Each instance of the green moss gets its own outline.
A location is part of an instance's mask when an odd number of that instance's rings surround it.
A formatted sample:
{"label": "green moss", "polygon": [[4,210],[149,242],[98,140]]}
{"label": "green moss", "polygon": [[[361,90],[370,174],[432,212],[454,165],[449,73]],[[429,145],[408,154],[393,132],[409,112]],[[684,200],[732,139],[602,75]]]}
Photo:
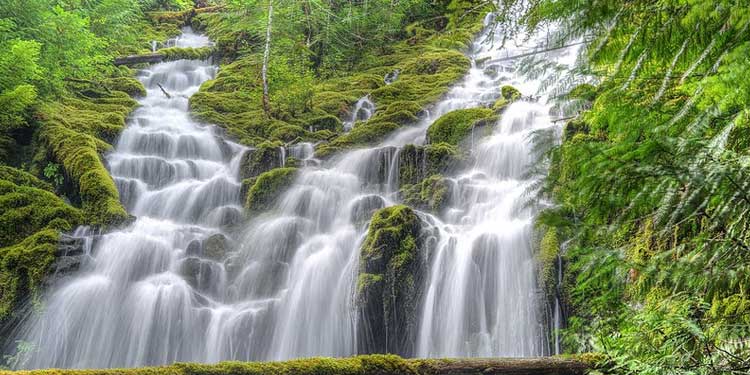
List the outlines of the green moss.
{"label": "green moss", "polygon": [[402,149],[399,155],[399,180],[401,184],[417,184],[427,177],[436,174],[448,173],[463,162],[463,156],[456,147],[446,143],[440,143],[423,146],[409,145],[405,145]]}
{"label": "green moss", "polygon": [[327,130],[333,132],[341,131],[343,128],[342,122],[335,116],[326,114],[321,116],[314,117],[308,120],[305,125],[310,130],[314,132],[322,130]]}
{"label": "green moss", "polygon": [[53,187],[48,183],[39,179],[33,175],[20,169],[0,165],[0,180],[7,181],[17,185],[24,185],[42,190],[53,191]]}
{"label": "green moss", "polygon": [[549,298],[554,298],[557,279],[558,258],[560,251],[560,245],[558,237],[557,229],[553,227],[546,228],[542,237],[539,248],[538,260],[540,269],[539,275],[542,288],[547,294]]}
{"label": "green moss", "polygon": [[112,90],[124,92],[133,97],[146,96],[146,90],[142,83],[136,79],[132,77],[116,77],[106,79],[102,82],[104,86]]}
{"label": "green moss", "polygon": [[297,171],[297,168],[276,168],[262,174],[255,178],[253,184],[248,191],[244,207],[252,213],[257,213],[269,210],[273,207],[277,199],[286,189],[292,183]]}
{"label": "green moss", "polygon": [[[383,49],[382,54],[361,59],[361,63],[350,72],[336,72],[336,76],[315,80],[309,97],[304,104],[289,109],[287,104],[271,100],[272,119],[268,119],[261,109],[260,58],[259,54],[248,54],[222,67],[216,79],[205,83],[190,101],[194,115],[204,121],[214,123],[227,129],[228,134],[241,143],[255,145],[270,139],[288,140],[297,137],[309,140],[330,140],[315,151],[318,156],[325,156],[344,148],[366,145],[378,141],[399,127],[416,121],[424,106],[437,100],[470,68],[470,62],[455,46],[443,47],[434,42],[441,37],[470,40],[482,18],[470,14],[452,27],[464,27],[470,31],[458,33],[453,30],[445,30],[417,42],[398,42]],[[350,132],[342,134],[341,120],[349,117],[351,108],[358,99],[369,94],[378,107],[371,120],[357,123]],[[215,40],[225,34],[226,25],[220,20],[221,16],[199,15],[200,23]],[[385,84],[383,76],[397,68],[400,72],[399,80],[389,85]],[[280,130],[273,122],[279,120],[302,129],[285,126]],[[334,134],[319,134],[324,129]],[[227,46],[236,52],[236,48]]]}
{"label": "green moss", "polygon": [[361,247],[357,296],[360,318],[367,329],[361,332],[364,347],[376,352],[388,350],[393,353],[408,353],[412,348],[412,339],[416,332],[416,312],[421,296],[421,279],[424,271],[425,255],[420,253],[420,243],[421,221],[412,208],[402,205],[380,209],[374,213],[369,226],[367,235]]}
{"label": "green moss", "polygon": [[[87,223],[106,226],[118,225],[131,219],[119,201],[119,194],[113,181],[103,164],[100,154],[112,149],[108,142],[113,142],[125,126],[125,117],[138,104],[126,92],[112,90],[102,91],[91,87],[81,88],[77,91],[82,97],[64,97],[59,102],[44,105],[40,109],[40,117],[42,125],[37,134],[37,146],[42,152],[35,158],[35,162],[45,165],[48,161],[62,165],[67,188],[66,193],[71,194],[71,200],[80,201]],[[127,81],[120,80],[120,85]]]}
{"label": "green moss", "polygon": [[400,192],[404,203],[410,206],[425,210],[429,210],[438,214],[449,203],[451,183],[445,179],[442,175],[437,174],[429,177],[416,184],[411,184],[402,185]]}
{"label": "green moss", "polygon": [[243,155],[240,165],[240,177],[244,179],[257,176],[274,168],[281,167],[281,148],[284,145],[280,142],[265,141]]}
{"label": "green moss", "polygon": [[452,111],[442,116],[428,128],[427,135],[431,143],[436,143],[445,142],[453,145],[457,145],[471,134],[472,128],[477,121],[493,116],[493,111],[486,108],[473,108],[471,109],[461,109]]}
{"label": "green moss", "polygon": [[522,95],[520,91],[514,87],[509,85],[505,85],[501,87],[501,96],[506,100],[511,102],[519,99],[523,96]]}
{"label": "green moss", "polygon": [[0,286],[0,323],[4,320],[30,295],[33,301],[38,295],[41,284],[50,265],[54,260],[54,256],[60,231],[68,231],[83,222],[83,212],[69,205],[53,193],[49,185],[22,171],[7,167],[0,167]]}
{"label": "green moss", "polygon": [[37,300],[41,292],[40,288],[50,266],[54,260],[59,238],[59,231],[55,229],[44,229],[26,238],[18,244],[0,248],[0,285],[4,286],[0,290],[0,322],[7,318],[20,304],[29,295],[33,302]]}
{"label": "green moss", "polygon": [[56,223],[68,228],[82,222],[83,216],[79,210],[69,205],[50,191],[30,186],[18,185],[6,180],[0,180],[0,229],[0,246],[8,246],[20,242],[24,238],[46,227],[56,219],[62,219]]}
{"label": "green moss", "polygon": [[213,51],[212,47],[189,48],[171,47],[169,48],[165,48],[158,50],[158,54],[164,55],[167,61],[184,59],[191,60],[206,60],[212,55]]}

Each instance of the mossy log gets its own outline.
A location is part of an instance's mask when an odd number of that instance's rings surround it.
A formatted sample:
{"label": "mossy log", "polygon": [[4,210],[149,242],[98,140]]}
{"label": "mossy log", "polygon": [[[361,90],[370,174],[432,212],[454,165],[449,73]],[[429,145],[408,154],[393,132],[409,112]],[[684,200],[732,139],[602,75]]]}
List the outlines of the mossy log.
{"label": "mossy log", "polygon": [[406,359],[393,355],[364,355],[348,358],[311,358],[277,362],[224,362],[216,364],[201,364],[179,363],[169,366],[126,369],[106,369],[84,370],[66,369],[22,371],[16,372],[7,371],[0,374],[17,375],[196,375],[209,374],[220,375],[224,374],[241,375],[269,374],[304,375],[311,374],[350,375],[391,374],[436,375],[459,374],[536,375],[581,375],[594,366],[583,360],[572,358],[550,357],[528,358],[458,359]]}
{"label": "mossy log", "polygon": [[165,61],[169,61],[183,59],[204,60],[211,56],[213,51],[211,47],[191,48],[172,47],[159,50],[159,53],[154,53],[134,55],[119,57],[115,58],[113,62],[116,66],[126,65],[149,64],[159,63]]}
{"label": "mossy log", "polygon": [[159,63],[163,61],[166,57],[165,55],[157,53],[153,53],[149,54],[133,55],[128,56],[120,57],[114,59],[114,65],[118,66],[123,65],[133,65],[145,63],[150,64]]}

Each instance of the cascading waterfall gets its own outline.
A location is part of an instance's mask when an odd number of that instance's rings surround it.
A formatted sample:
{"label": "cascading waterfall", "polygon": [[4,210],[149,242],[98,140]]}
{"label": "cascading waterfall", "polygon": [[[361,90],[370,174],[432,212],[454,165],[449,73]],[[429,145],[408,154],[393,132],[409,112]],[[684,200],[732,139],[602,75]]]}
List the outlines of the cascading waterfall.
{"label": "cascading waterfall", "polygon": [[[82,264],[79,274],[52,291],[46,299],[44,312],[24,323],[20,338],[33,344],[35,348],[26,365],[33,368],[50,367],[100,367],[131,366],[201,359],[210,348],[204,342],[212,315],[213,298],[219,298],[225,293],[226,273],[220,254],[211,254],[213,258],[194,249],[202,243],[223,242],[222,227],[240,218],[238,168],[242,147],[220,138],[213,129],[191,121],[188,115],[188,97],[198,90],[200,84],[214,76],[216,67],[205,62],[181,60],[154,65],[139,74],[148,94],[139,101],[141,105],[132,115],[113,152],[106,157],[110,171],[121,193],[122,202],[138,220],[125,229],[105,234],[96,240],[89,261]],[[174,43],[180,47],[195,47],[207,45],[209,39],[186,30]],[[165,97],[158,85],[170,92],[171,98]]]}
{"label": "cascading waterfall", "polygon": [[[170,363],[175,361],[272,360],[311,356],[346,356],[358,354],[355,291],[360,247],[373,211],[398,203],[399,154],[403,145],[424,143],[426,130],[433,121],[449,111],[491,104],[498,98],[501,84],[513,84],[525,91],[538,88],[539,80],[524,80],[511,65],[473,63],[468,75],[418,122],[399,131],[375,147],[348,151],[321,165],[313,156],[310,143],[290,146],[289,155],[304,162],[292,186],[282,194],[275,209],[252,219],[240,234],[225,233],[226,224],[236,223],[240,213],[238,171],[243,148],[219,137],[211,127],[200,126],[188,119],[187,99],[216,69],[205,62],[180,61],[157,64],[142,73],[148,92],[107,161],[124,203],[138,219],[128,228],[103,235],[96,241],[91,259],[76,276],[49,293],[44,313],[29,319],[19,337],[36,345],[27,367],[127,367]],[[550,127],[549,106],[543,102],[518,102],[509,108],[491,136],[477,141],[474,150],[476,162],[453,178],[457,190],[450,209],[440,216],[420,215],[434,227],[436,243],[431,252],[417,338],[414,356],[525,356],[549,353],[536,290],[531,244],[534,209],[522,205],[524,192],[531,182],[523,177],[532,158],[528,136],[534,130]],[[510,50],[484,40],[493,35],[488,17],[485,31],[470,48],[472,62],[500,58]],[[204,46],[208,41],[187,29],[176,45]],[[171,101],[160,92],[157,82],[173,93]]]}
{"label": "cascading waterfall", "polygon": [[375,104],[368,95],[365,95],[356,102],[352,111],[350,119],[344,122],[343,125],[345,131],[351,130],[354,125],[357,121],[365,121],[369,119],[374,114],[375,110]]}

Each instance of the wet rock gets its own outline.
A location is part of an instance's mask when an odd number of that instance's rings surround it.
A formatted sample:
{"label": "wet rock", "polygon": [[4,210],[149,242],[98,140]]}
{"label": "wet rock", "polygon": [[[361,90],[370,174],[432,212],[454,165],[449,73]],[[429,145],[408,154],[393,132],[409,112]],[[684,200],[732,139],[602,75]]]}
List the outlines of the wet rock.
{"label": "wet rock", "polygon": [[372,194],[374,195],[368,195],[358,198],[352,205],[350,213],[351,222],[355,223],[355,225],[359,226],[363,225],[369,221],[375,211],[384,207],[386,204],[385,200],[381,196]]}
{"label": "wet rock", "polygon": [[279,142],[264,142],[253,149],[246,151],[242,156],[240,164],[240,179],[246,179],[255,177],[263,173],[282,166],[283,150],[283,145]]}
{"label": "wet rock", "polygon": [[203,245],[203,255],[207,258],[218,261],[223,259],[226,255],[229,249],[228,239],[224,235],[220,234],[214,234],[206,239]]}
{"label": "wet rock", "polygon": [[423,279],[427,263],[427,256],[423,248],[422,223],[416,212],[407,206],[400,205],[381,209],[374,214],[369,227],[367,236],[360,250],[361,251],[357,287],[358,351],[365,353],[390,353],[411,357],[414,353],[418,327],[418,310],[423,290]]}
{"label": "wet rock", "polygon": [[202,246],[200,241],[198,240],[192,240],[188,245],[186,249],[186,255],[191,256],[199,256],[202,252]]}

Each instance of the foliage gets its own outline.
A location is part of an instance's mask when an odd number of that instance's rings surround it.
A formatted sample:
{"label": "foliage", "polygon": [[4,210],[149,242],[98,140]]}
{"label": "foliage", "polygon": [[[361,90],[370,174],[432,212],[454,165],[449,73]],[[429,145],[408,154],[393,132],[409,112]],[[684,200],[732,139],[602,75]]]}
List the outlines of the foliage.
{"label": "foliage", "polygon": [[532,2],[526,19],[531,28],[554,22],[562,25],[551,39],[564,45],[584,36],[588,41],[577,73],[597,77],[598,87],[584,86],[569,95],[592,102],[591,107],[566,127],[565,142],[551,153],[552,167],[545,191],[559,204],[541,215],[541,222],[557,229],[560,241],[571,240],[564,256],[567,265],[566,282],[572,308],[566,339],[568,351],[602,350],[611,357],[614,373],[641,374],[692,374],[739,373],[746,371],[750,358],[747,342],[750,332],[750,313],[743,307],[750,286],[748,248],[750,242],[747,151],[745,133],[739,131],[748,120],[750,85],[746,79],[750,71],[746,56],[750,51],[749,18],[744,2],[695,0],[667,2],[637,1],[621,2],[541,0]]}

